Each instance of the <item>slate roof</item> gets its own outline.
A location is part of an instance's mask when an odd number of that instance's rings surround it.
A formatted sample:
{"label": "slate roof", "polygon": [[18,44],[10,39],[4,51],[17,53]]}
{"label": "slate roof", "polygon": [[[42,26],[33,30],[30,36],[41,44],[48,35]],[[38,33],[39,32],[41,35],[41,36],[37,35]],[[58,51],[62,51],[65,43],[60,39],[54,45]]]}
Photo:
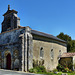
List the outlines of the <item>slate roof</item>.
{"label": "slate roof", "polygon": [[31,33],[37,35],[45,37],[56,40],[66,43],[66,41],[60,39],[50,34],[44,33],[39,31],[33,30],[31,30]]}
{"label": "slate roof", "polygon": [[65,53],[61,55],[61,58],[66,57],[71,57],[75,56],[75,53]]}
{"label": "slate roof", "polygon": [[[31,33],[36,35],[45,37],[59,41],[66,43],[66,41],[60,39],[50,34],[49,34],[42,32],[34,30],[31,30]],[[21,28],[16,28],[12,30],[1,33],[0,34],[7,33],[5,32],[10,32],[14,30],[19,30],[17,29],[26,28],[21,26],[19,27]]]}

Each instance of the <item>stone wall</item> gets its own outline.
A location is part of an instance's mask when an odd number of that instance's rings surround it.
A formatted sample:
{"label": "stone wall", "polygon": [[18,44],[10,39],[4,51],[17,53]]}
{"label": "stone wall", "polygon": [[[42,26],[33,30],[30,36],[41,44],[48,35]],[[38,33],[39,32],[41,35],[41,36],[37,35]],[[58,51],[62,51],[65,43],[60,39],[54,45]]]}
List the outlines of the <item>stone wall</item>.
{"label": "stone wall", "polygon": [[0,45],[10,43],[14,43],[19,41],[19,35],[23,34],[25,32],[25,28],[21,28],[23,29],[14,30],[8,31],[0,34]]}
{"label": "stone wall", "polygon": [[73,69],[75,72],[75,57],[74,55],[72,61],[73,59]]}
{"label": "stone wall", "polygon": [[[7,11],[8,14],[4,15],[4,19],[2,23],[2,31],[1,32],[5,32],[5,31],[8,31],[19,27],[18,26],[20,26],[20,18],[17,16],[17,13],[13,12],[13,10],[10,12],[10,10],[9,11]],[[9,12],[10,12],[10,13]]]}
{"label": "stone wall", "polygon": [[[27,71],[31,68],[33,67],[33,60],[37,61],[39,65],[40,64],[41,64],[45,66],[47,70],[51,70],[55,69],[58,64],[59,56],[59,50],[61,50],[61,54],[64,54],[62,53],[67,52],[66,45],[65,43],[51,39],[44,37],[31,34],[31,28],[27,27],[23,27],[25,28],[16,29],[1,33],[0,36],[0,50],[1,54],[0,59],[1,59],[0,61],[2,66],[0,66],[0,68],[6,68],[6,54],[4,53],[10,53],[11,55],[11,69],[18,69],[23,71]],[[43,58],[40,57],[40,48],[43,48],[43,52],[44,52]],[[51,49],[53,49],[53,58],[51,58]]]}
{"label": "stone wall", "polygon": [[33,55],[32,40],[33,42],[32,38],[33,39],[31,32],[31,28],[27,27],[23,27],[25,28],[15,29],[10,31],[4,32],[0,34],[0,50],[1,54],[0,59],[1,64],[0,65],[1,65],[0,68],[2,68],[6,69],[7,68],[6,65],[6,58],[9,53],[11,56],[11,69],[15,69],[23,71],[27,71],[34,66],[32,64],[33,60],[32,62],[33,56]]}
{"label": "stone wall", "polygon": [[[61,54],[64,54],[62,53],[67,52],[66,45],[66,44],[61,42],[50,39],[44,37],[33,35],[33,60],[39,61],[38,62],[39,65],[40,61],[44,60],[43,63],[44,67],[45,66],[47,70],[51,70],[55,69],[58,64],[59,56],[59,50],[61,50]],[[44,53],[44,54],[43,58],[40,58],[40,48],[43,47]],[[53,49],[53,59],[51,59],[51,49]]]}
{"label": "stone wall", "polygon": [[25,28],[23,28],[21,29],[8,31],[0,34],[0,46],[1,58],[1,62],[0,60],[1,64],[0,68],[2,68],[6,69],[6,55],[7,57],[6,53],[9,54],[10,52],[11,56],[11,69],[23,70],[22,69],[22,51],[21,44],[23,44],[19,41],[21,40],[19,36],[25,32]]}
{"label": "stone wall", "polygon": [[22,42],[21,46],[22,50],[22,71],[27,71],[31,68],[33,68],[33,60],[32,62],[33,58],[33,45],[32,47],[33,43],[33,39],[32,41],[33,38],[31,32],[31,28],[27,27],[26,28],[25,33],[21,35],[20,34],[20,38],[22,38],[21,42]]}

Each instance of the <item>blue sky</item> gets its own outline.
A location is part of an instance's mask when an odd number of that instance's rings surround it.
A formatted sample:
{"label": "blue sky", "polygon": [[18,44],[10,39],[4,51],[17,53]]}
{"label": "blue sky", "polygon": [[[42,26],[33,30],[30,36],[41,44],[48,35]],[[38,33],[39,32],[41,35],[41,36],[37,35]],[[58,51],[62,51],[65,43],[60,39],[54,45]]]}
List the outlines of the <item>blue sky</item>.
{"label": "blue sky", "polygon": [[20,21],[20,25],[23,26],[30,26],[32,29],[47,33],[51,34],[55,36],[59,34],[61,32],[62,32],[71,36],[73,40],[74,39],[75,41],[75,0],[0,0],[0,32],[1,30],[1,24],[4,18],[2,15],[7,11],[8,5],[9,3],[11,8],[12,9],[16,9],[14,10],[18,11],[18,18],[19,16],[21,20]]}

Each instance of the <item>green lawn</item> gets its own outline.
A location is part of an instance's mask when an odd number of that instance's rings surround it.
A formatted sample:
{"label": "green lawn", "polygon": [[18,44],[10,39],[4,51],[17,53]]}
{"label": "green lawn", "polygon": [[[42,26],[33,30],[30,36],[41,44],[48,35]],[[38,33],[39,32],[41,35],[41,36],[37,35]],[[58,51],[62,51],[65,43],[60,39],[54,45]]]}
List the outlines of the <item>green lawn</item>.
{"label": "green lawn", "polygon": [[[37,74],[42,74],[53,75],[61,75],[62,73],[61,72],[57,74],[53,73],[49,72],[51,73],[39,73]],[[75,71],[74,73],[66,73],[69,75],[75,75]]]}
{"label": "green lawn", "polygon": [[75,73],[66,73],[69,75],[75,75]]}

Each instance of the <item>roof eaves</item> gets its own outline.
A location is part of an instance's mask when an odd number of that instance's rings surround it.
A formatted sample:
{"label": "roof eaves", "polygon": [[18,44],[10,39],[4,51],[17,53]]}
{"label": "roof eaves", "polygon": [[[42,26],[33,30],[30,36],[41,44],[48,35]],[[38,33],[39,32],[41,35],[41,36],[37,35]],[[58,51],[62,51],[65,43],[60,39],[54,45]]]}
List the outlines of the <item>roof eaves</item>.
{"label": "roof eaves", "polygon": [[66,41],[60,39],[50,34],[44,33],[39,31],[33,30],[31,30],[31,33],[37,35],[42,36],[53,39],[66,43]]}
{"label": "roof eaves", "polygon": [[26,27],[19,27],[21,28],[16,28],[12,30],[8,31],[7,31],[0,33],[0,35],[5,33],[10,32],[16,30],[22,29]]}

